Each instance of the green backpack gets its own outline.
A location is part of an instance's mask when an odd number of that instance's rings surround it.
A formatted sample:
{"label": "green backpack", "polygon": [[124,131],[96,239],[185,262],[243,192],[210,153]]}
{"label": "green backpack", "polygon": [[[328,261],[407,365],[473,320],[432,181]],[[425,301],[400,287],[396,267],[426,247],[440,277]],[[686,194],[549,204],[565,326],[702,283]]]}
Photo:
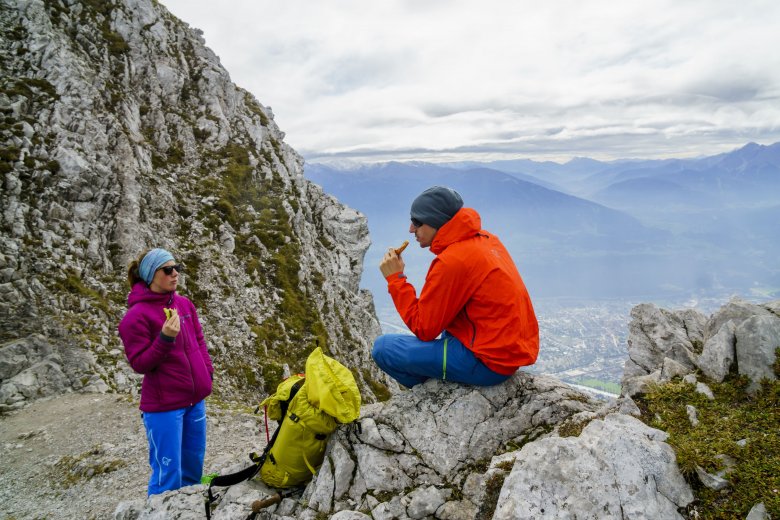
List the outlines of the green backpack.
{"label": "green backpack", "polygon": [[334,359],[326,356],[318,346],[307,358],[305,373],[289,377],[278,385],[276,392],[259,404],[265,409],[266,419],[277,420],[280,424],[261,455],[249,455],[253,462],[251,466],[237,473],[215,477],[210,483],[206,508],[207,515],[210,519],[210,506],[215,500],[211,489],[215,486],[229,486],[254,477],[259,471],[262,481],[272,487],[282,489],[300,486],[309,481],[322,464],[328,439],[338,425],[350,423],[358,419],[360,413],[361,397],[353,375],[346,367]]}

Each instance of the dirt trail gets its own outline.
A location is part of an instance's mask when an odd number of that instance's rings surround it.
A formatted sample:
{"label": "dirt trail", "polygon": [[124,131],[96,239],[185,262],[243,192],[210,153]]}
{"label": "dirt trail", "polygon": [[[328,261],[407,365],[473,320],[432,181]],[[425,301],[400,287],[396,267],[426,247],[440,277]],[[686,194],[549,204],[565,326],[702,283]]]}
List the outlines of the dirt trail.
{"label": "dirt trail", "polygon": [[[0,417],[0,520],[40,519],[109,519],[120,501],[146,499],[146,486],[150,471],[147,460],[148,454],[145,434],[137,404],[127,396],[112,394],[68,394],[61,396],[37,401],[22,409]],[[262,448],[266,438],[259,433],[260,417],[245,411],[218,409],[207,400],[208,428],[208,441],[205,472],[223,470],[229,465],[244,461],[247,453]]]}

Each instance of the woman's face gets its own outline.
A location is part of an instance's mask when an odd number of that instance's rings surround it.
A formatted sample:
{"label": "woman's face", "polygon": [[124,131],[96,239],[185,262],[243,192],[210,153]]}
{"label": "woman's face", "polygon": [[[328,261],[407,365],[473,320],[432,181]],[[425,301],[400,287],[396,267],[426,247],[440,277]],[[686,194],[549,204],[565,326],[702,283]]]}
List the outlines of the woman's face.
{"label": "woman's face", "polygon": [[172,274],[166,274],[164,268],[176,265],[175,261],[171,260],[162,265],[155,273],[152,281],[149,287],[154,293],[168,293],[176,290],[178,282],[179,274],[178,270],[174,269],[170,270]]}

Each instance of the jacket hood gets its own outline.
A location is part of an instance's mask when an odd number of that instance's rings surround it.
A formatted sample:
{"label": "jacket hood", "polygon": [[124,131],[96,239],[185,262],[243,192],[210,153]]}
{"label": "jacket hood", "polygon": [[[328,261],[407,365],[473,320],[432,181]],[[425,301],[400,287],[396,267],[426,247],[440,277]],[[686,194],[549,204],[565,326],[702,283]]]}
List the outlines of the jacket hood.
{"label": "jacket hood", "polygon": [[453,217],[438,230],[431,244],[430,250],[435,254],[439,254],[452,244],[472,237],[479,233],[481,229],[481,218],[477,211],[471,208],[463,207]]}
{"label": "jacket hood", "polygon": [[165,305],[170,305],[173,301],[175,292],[163,293],[156,293],[150,290],[148,286],[143,282],[139,282],[134,284],[128,296],[128,308],[142,302],[155,303]]}

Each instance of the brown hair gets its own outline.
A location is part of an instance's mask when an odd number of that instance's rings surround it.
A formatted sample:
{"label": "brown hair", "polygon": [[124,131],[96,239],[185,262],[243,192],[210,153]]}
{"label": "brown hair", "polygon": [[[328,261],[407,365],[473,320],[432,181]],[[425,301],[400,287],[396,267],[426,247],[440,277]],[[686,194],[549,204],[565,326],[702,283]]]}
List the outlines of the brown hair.
{"label": "brown hair", "polygon": [[146,248],[136,259],[132,260],[128,266],[127,279],[129,284],[131,288],[137,283],[144,280],[140,276],[139,272],[139,268],[140,264],[144,257],[148,254],[150,250]]}

